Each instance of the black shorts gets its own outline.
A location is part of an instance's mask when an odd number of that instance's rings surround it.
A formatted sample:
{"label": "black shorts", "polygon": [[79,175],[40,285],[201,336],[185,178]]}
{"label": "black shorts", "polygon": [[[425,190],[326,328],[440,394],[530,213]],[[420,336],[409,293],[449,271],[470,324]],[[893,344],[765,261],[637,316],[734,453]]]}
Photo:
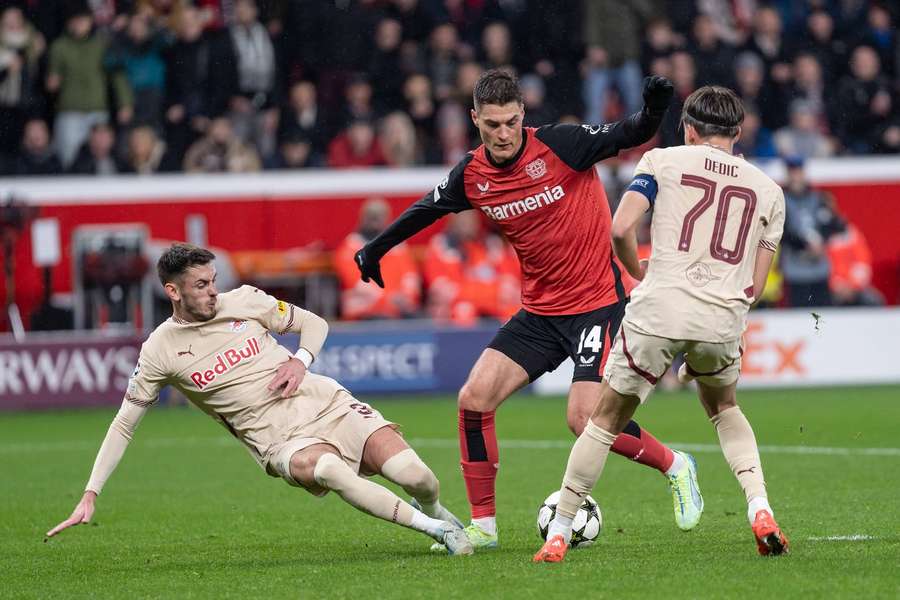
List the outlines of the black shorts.
{"label": "black shorts", "polygon": [[626,300],[585,313],[573,315],[553,316],[538,315],[522,309],[503,325],[488,346],[502,353],[524,368],[531,383],[545,373],[556,369],[569,356],[575,363],[573,381],[601,381],[607,358],[625,313]]}

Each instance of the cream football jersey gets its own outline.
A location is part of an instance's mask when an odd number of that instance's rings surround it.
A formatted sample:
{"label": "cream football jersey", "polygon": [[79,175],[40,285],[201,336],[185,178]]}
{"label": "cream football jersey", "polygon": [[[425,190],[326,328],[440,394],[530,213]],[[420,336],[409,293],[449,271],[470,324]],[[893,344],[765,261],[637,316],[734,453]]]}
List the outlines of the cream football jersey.
{"label": "cream football jersey", "polygon": [[[295,395],[287,400],[280,397],[280,390],[272,392],[267,389],[279,366],[294,356],[268,333],[298,332],[302,334],[303,322],[313,314],[277,299],[253,287],[243,286],[235,290],[218,295],[216,316],[209,321],[186,323],[170,318],[153,331],[141,348],[138,363],[128,385],[126,399],[140,407],[154,403],[162,386],[171,385],[179,390],[193,403],[222,424],[245,445],[260,465],[265,467],[272,448],[295,435],[325,409],[342,386],[332,379],[308,372]],[[316,348],[308,348],[314,356],[320,349]]]}
{"label": "cream football jersey", "polygon": [[651,229],[652,252],[646,277],[633,292],[625,317],[628,322],[644,333],[672,339],[714,342],[725,342],[740,337],[745,327],[746,316],[753,299],[753,271],[758,246],[775,251],[782,235],[785,213],[783,191],[771,178],[743,158],[709,145],[690,145],[651,150],[645,153],[635,170],[635,180],[630,189],[645,189],[649,197],[655,192]]}

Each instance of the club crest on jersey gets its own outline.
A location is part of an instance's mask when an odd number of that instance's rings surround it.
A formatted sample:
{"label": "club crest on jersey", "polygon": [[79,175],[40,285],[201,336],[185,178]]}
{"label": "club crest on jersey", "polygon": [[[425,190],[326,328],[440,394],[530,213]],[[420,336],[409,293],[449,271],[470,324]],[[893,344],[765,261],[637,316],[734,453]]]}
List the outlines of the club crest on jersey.
{"label": "club crest on jersey", "polygon": [[209,369],[194,371],[190,376],[191,381],[201,390],[210,384],[218,377],[223,375],[243,362],[252,358],[260,353],[260,349],[259,342],[254,338],[250,338],[242,346],[235,348],[231,348],[215,355],[215,361]]}
{"label": "club crest on jersey", "polygon": [[539,158],[527,164],[525,168],[526,174],[534,180],[538,179],[547,173],[546,162]]}
{"label": "club crest on jersey", "polygon": [[246,329],[247,325],[247,321],[243,320],[233,320],[230,325],[230,331],[235,333],[240,332]]}
{"label": "club crest on jersey", "polygon": [[695,262],[686,269],[685,274],[687,280],[696,287],[703,287],[712,281],[721,279],[721,278],[713,275],[709,266],[699,262]]}

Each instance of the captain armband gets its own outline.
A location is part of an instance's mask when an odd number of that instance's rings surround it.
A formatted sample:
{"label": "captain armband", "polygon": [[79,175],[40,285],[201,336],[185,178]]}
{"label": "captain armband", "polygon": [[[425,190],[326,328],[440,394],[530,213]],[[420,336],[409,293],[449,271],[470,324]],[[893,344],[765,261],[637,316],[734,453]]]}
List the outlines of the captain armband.
{"label": "captain armband", "polygon": [[633,191],[642,194],[648,199],[651,208],[654,206],[655,200],[658,190],[658,185],[654,177],[648,174],[637,174],[627,189],[629,191]]}

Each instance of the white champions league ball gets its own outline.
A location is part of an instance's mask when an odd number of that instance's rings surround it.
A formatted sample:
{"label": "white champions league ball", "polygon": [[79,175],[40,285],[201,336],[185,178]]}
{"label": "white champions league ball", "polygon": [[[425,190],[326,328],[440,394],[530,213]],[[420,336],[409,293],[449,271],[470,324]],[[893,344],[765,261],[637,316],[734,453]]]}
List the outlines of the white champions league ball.
{"label": "white champions league ball", "polygon": [[[590,546],[600,535],[602,528],[602,516],[598,504],[591,496],[586,496],[573,521],[573,529],[570,547],[575,548],[584,548]],[[545,499],[538,512],[537,520],[538,532],[542,539],[546,540],[550,524],[556,515],[556,510],[559,499],[558,489]]]}

